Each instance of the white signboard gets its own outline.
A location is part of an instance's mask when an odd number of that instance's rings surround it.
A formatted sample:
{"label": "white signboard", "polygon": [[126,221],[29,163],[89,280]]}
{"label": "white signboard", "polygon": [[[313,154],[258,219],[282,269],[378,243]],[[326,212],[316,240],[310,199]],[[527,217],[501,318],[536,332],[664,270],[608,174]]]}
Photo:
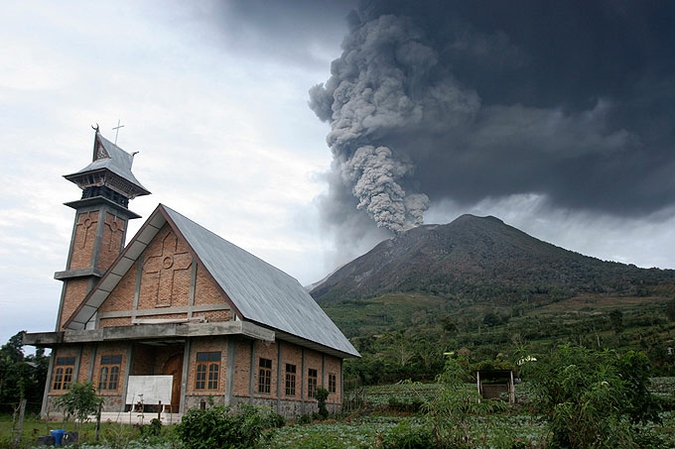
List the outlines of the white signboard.
{"label": "white signboard", "polygon": [[170,404],[171,402],[173,375],[151,375],[149,376],[129,376],[128,381],[128,385],[126,399],[126,404],[135,404],[141,401],[145,404],[157,404],[161,401],[162,404]]}

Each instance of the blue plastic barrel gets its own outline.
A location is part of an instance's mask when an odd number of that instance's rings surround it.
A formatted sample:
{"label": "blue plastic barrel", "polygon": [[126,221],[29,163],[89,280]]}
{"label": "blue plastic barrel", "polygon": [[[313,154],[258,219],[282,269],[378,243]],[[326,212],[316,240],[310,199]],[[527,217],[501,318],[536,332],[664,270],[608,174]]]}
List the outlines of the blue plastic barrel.
{"label": "blue plastic barrel", "polygon": [[62,440],[63,436],[66,432],[65,430],[61,429],[58,429],[50,431],[51,436],[53,436],[54,440],[55,446],[62,446]]}

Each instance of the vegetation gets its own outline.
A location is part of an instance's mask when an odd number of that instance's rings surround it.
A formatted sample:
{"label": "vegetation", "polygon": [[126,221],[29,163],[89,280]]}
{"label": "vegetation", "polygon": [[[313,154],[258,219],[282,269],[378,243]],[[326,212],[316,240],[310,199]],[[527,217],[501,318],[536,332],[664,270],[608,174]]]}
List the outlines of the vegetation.
{"label": "vegetation", "polygon": [[593,351],[579,346],[565,345],[547,355],[538,358],[536,362],[526,362],[521,373],[533,383],[534,391],[532,406],[548,420],[551,431],[551,446],[563,448],[642,447],[644,443],[641,424],[659,421],[660,404],[648,389],[650,368],[646,354],[631,351],[621,354],[611,351]]}
{"label": "vegetation", "polygon": [[49,363],[49,358],[45,356],[43,349],[37,349],[34,355],[25,356],[22,348],[23,330],[11,337],[9,341],[0,348],[0,413],[13,413],[18,407],[22,400],[27,400],[27,412],[36,412],[40,410],[44,388],[45,381]]}
{"label": "vegetation", "polygon": [[206,449],[224,447],[235,449],[248,449],[260,447],[272,437],[274,429],[283,425],[284,421],[282,417],[272,412],[267,408],[262,408],[246,405],[241,405],[234,411],[231,407],[215,406],[210,407],[205,410],[191,409],[183,416],[182,421],[178,426],[178,434],[183,444],[186,449]]}
{"label": "vegetation", "polygon": [[64,418],[66,422],[72,416],[76,418],[77,431],[79,432],[81,424],[88,419],[89,415],[96,414],[103,402],[102,398],[98,397],[93,383],[89,382],[72,383],[66,394],[57,397],[54,402],[56,407],[60,409],[64,412]]}
{"label": "vegetation", "polygon": [[329,395],[329,391],[322,387],[318,387],[315,394],[315,398],[317,399],[318,414],[322,419],[326,419],[329,415],[326,405],[326,401]]}
{"label": "vegetation", "polygon": [[542,306],[523,304],[511,307],[502,307],[469,303],[448,303],[439,299],[422,295],[396,293],[360,300],[361,306],[352,307],[349,301],[324,305],[324,309],[346,333],[363,358],[345,361],[345,377],[349,385],[373,385],[396,382],[407,379],[430,382],[443,370],[445,353],[452,352],[466,354],[466,363],[476,368],[481,365],[509,368],[520,352],[543,353],[568,343],[600,350],[608,349],[620,352],[641,351],[648,355],[654,375],[665,376],[675,375],[675,353],[667,348],[675,348],[675,320],[670,320],[666,313],[666,308],[673,298],[666,296],[638,297],[634,296],[582,295]]}

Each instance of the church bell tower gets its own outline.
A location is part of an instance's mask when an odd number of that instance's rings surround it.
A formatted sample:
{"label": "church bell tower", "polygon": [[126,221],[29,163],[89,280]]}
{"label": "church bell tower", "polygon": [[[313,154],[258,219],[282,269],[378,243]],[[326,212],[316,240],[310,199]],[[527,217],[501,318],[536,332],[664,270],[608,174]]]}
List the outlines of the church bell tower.
{"label": "church bell tower", "polygon": [[64,330],[65,323],[82,304],[87,294],[104,274],[124,248],[128,220],[141,217],[128,209],[129,201],[137,196],[150,194],[135,177],[131,170],[134,157],[103,137],[96,127],[95,132],[92,163],[78,172],[63,176],[83,189],[81,199],[64,204],[76,210],[68,257],[65,271],[55,272],[55,279],[63,281],[61,297],[56,326],[57,331]]}

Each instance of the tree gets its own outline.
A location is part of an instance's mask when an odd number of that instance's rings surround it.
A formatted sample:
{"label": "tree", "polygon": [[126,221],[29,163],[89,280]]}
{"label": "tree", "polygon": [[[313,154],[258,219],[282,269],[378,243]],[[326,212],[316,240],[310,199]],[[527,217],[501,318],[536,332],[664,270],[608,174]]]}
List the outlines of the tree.
{"label": "tree", "polygon": [[22,345],[24,331],[20,331],[9,339],[7,343],[0,348],[0,404],[5,407],[11,407],[2,411],[11,411],[12,405],[18,404],[25,398],[28,402],[28,410],[37,411],[42,399],[49,358],[44,356],[44,350],[38,349],[34,355],[24,356]]}
{"label": "tree", "polygon": [[97,396],[95,388],[92,382],[81,382],[71,384],[67,393],[56,398],[55,405],[64,411],[66,422],[70,416],[75,416],[76,420],[77,431],[79,432],[81,423],[86,421],[90,415],[97,413],[99,408],[103,404],[103,399]]}
{"label": "tree", "polygon": [[326,406],[326,401],[329,395],[329,391],[322,387],[318,387],[315,394],[315,398],[317,399],[318,410],[318,414],[320,415],[322,419],[326,419],[328,417],[329,413]]}
{"label": "tree", "polygon": [[632,351],[622,354],[611,351],[593,351],[580,346],[564,345],[546,356],[537,356],[537,361],[524,364],[521,368],[523,378],[530,381],[535,388],[535,397],[532,403],[548,420],[551,431],[553,447],[591,448],[600,447],[639,447],[635,442],[636,434],[632,425],[638,422],[658,421],[658,405],[656,399],[647,389],[649,382],[649,361],[645,354]]}
{"label": "tree", "polygon": [[674,298],[669,301],[668,301],[666,305],[665,312],[666,315],[670,321],[675,321],[675,298]]}
{"label": "tree", "polygon": [[493,327],[501,324],[502,320],[499,315],[493,312],[488,312],[483,318],[483,324],[489,327]]}
{"label": "tree", "polygon": [[610,311],[609,316],[611,328],[613,329],[616,334],[620,334],[624,330],[623,319],[623,314],[619,309]]}

